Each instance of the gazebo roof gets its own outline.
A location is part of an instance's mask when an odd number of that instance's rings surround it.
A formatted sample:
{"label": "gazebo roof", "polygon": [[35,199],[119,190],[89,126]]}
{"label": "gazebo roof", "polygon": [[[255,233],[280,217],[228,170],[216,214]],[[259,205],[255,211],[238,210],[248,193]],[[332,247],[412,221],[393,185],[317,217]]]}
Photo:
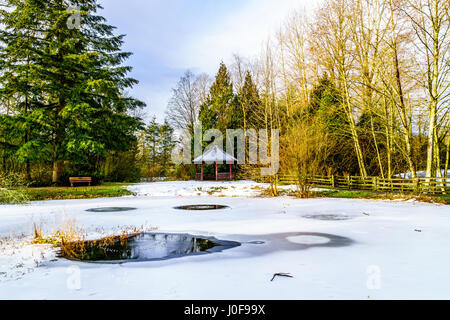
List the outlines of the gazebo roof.
{"label": "gazebo roof", "polygon": [[207,164],[218,163],[231,163],[239,160],[229,154],[224,152],[223,150],[216,146],[215,146],[210,149],[206,151],[206,149],[203,155],[194,159],[194,164],[209,163]]}

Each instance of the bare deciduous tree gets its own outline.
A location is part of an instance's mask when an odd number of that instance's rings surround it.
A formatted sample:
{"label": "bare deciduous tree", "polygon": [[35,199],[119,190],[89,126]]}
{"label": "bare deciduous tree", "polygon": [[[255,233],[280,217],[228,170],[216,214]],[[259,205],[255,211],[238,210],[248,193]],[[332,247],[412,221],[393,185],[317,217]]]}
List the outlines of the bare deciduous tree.
{"label": "bare deciduous tree", "polygon": [[203,74],[196,76],[190,71],[186,71],[179,81],[176,88],[173,89],[173,94],[168,106],[166,113],[167,120],[172,127],[186,132],[192,135],[194,134],[194,127],[198,120],[199,110],[201,104],[205,102],[207,98],[210,85],[210,79],[208,75]]}

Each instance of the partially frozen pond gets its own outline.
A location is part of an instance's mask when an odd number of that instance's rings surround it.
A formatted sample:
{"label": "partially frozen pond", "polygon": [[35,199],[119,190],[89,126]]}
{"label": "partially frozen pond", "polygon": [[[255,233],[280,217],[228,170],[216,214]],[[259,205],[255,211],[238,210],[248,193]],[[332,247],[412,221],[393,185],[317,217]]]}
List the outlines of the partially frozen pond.
{"label": "partially frozen pond", "polygon": [[230,207],[223,205],[199,204],[201,205],[188,205],[175,207],[174,209],[180,210],[195,211],[199,211],[216,210],[225,209]]}
{"label": "partially frozen pond", "polygon": [[136,208],[126,207],[101,207],[99,208],[94,208],[86,210],[88,212],[109,213],[112,212],[121,212],[137,210]]}
{"label": "partially frozen pond", "polygon": [[[314,198],[310,199],[253,197],[257,184],[252,182],[223,183],[189,182],[169,182],[135,185],[129,188],[140,196],[133,197],[45,201],[16,206],[8,205],[0,206],[0,237],[9,239],[11,229],[19,240],[21,233],[28,234],[32,222],[42,225],[46,234],[73,220],[76,227],[85,231],[88,239],[96,239],[111,234],[120,234],[120,230],[136,227],[176,236],[157,235],[153,238],[148,235],[129,243],[131,255],[122,260],[81,262],[55,257],[56,251],[45,245],[22,246],[23,240],[0,246],[0,299],[100,299],[170,299],[236,299],[241,300],[306,299],[448,299],[450,295],[448,269],[450,262],[449,206],[417,202]],[[229,209],[209,211],[177,211],[174,206],[195,205],[228,205]],[[380,270],[381,289],[373,291],[370,287],[373,268]],[[81,281],[79,289],[67,289],[67,281],[79,273]],[[109,207],[114,208],[138,208],[134,211],[100,213]],[[275,273],[289,273],[295,278],[271,280]],[[228,188],[210,195],[206,190],[223,186]],[[236,247],[228,246],[218,239],[233,241],[242,245]],[[99,213],[85,212],[91,208],[101,209]],[[192,244],[192,238],[196,238],[197,250]]]}
{"label": "partially frozen pond", "polygon": [[253,246],[252,253],[256,255],[258,254],[271,253],[285,250],[300,251],[315,248],[332,248],[347,247],[356,244],[354,240],[350,238],[327,233],[307,232],[294,232],[290,233],[270,234],[252,236],[242,236],[237,235],[236,237],[246,244],[257,244],[262,246]]}
{"label": "partially frozen pond", "polygon": [[340,221],[353,219],[353,217],[351,216],[340,214],[318,214],[316,215],[304,215],[303,217],[307,219],[312,219],[326,221]]}
{"label": "partially frozen pond", "polygon": [[66,250],[61,250],[60,256],[68,259],[89,262],[119,262],[148,261],[163,260],[197,254],[214,253],[240,246],[238,242],[220,240],[210,237],[200,237],[186,234],[142,233],[137,235],[126,238],[117,237],[108,239],[104,239],[74,242],[67,247]]}

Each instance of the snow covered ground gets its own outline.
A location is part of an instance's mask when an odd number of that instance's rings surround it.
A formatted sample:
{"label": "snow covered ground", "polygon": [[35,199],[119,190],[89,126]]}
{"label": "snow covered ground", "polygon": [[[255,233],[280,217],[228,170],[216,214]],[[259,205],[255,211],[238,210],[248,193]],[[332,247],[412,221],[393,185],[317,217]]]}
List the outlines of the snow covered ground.
{"label": "snow covered ground", "polygon": [[[399,299],[450,299],[450,211],[448,206],[415,202],[335,199],[296,199],[287,197],[267,198],[255,197],[264,185],[248,182],[160,182],[130,186],[139,196],[109,199],[71,200],[38,202],[20,206],[0,206],[0,237],[14,237],[28,232],[33,222],[41,224],[51,232],[64,220],[73,219],[93,237],[103,230],[111,233],[124,226],[158,226],[158,232],[194,234],[241,242],[242,246],[216,253],[161,261],[116,264],[98,264],[75,262],[55,257],[55,251],[46,246],[21,246],[22,241],[9,240],[0,244],[0,299]],[[221,204],[231,206],[225,210],[192,212],[176,210],[172,207],[191,204]],[[136,207],[135,211],[108,213],[93,213],[85,210],[99,207]],[[290,273],[294,278],[278,277],[270,281],[275,273]],[[334,217],[334,220],[320,220]]]}
{"label": "snow covered ground", "polygon": [[205,196],[209,195],[235,197],[243,196],[250,197],[255,196],[261,193],[262,189],[270,187],[269,185],[248,181],[224,182],[206,181],[176,181],[172,182],[159,182],[143,184],[140,184],[129,187],[129,190],[136,193],[141,196],[152,196],[156,197],[161,196],[165,197],[166,196]]}
{"label": "snow covered ground", "polygon": [[[395,176],[406,179],[411,179],[412,176],[410,172],[406,172],[408,173],[402,173],[398,175]],[[420,171],[416,172],[417,177],[422,178],[423,178],[427,177],[426,172],[427,171]],[[444,176],[445,174],[445,170],[441,170],[441,175]],[[447,173],[447,176],[450,177],[450,169]],[[436,176],[438,176],[439,170],[436,171]]]}

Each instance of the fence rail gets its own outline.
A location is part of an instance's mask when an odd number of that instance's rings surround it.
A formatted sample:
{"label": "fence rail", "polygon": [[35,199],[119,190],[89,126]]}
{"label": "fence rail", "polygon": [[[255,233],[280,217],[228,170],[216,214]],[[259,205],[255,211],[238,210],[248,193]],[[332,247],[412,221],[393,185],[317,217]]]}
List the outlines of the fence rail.
{"label": "fence rail", "polygon": [[[306,179],[308,185],[315,187],[331,188],[353,190],[381,191],[382,192],[392,192],[411,193],[429,195],[445,195],[450,194],[450,178],[419,178],[411,179],[393,178],[389,179],[377,177],[341,176],[311,176]],[[298,180],[296,176],[292,175],[280,175],[278,181],[283,183],[296,184]]]}

